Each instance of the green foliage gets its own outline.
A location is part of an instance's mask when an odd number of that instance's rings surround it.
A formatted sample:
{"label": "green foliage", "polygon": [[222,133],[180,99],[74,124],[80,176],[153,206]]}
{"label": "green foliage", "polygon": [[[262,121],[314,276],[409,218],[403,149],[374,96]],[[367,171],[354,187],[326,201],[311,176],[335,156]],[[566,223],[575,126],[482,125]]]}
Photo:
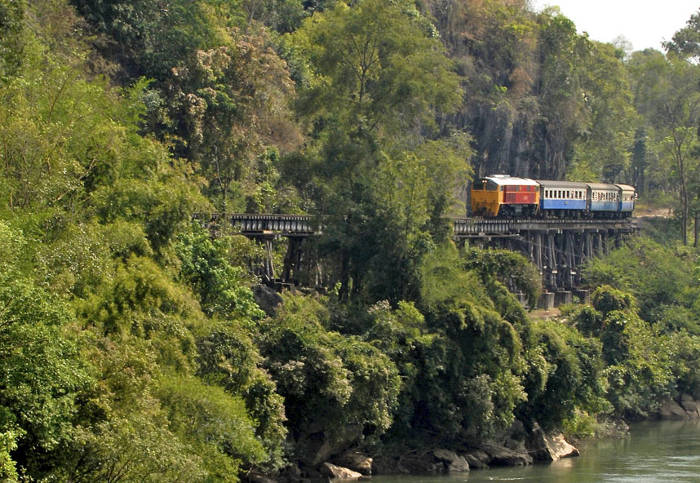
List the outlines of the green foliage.
{"label": "green foliage", "polygon": [[[697,289],[696,278],[694,271],[697,264],[697,256],[691,252],[680,247],[665,247],[646,238],[637,238],[605,257],[592,260],[584,270],[584,276],[590,286],[609,285],[616,287],[633,295],[639,305],[640,316],[646,321],[693,330],[694,320],[698,313],[693,307],[700,294]],[[630,306],[629,300],[620,300],[621,294],[615,290],[601,289],[601,304],[611,304],[606,310],[622,309]],[[682,314],[689,314],[688,309],[693,315],[685,319]],[[678,308],[678,312],[674,312],[672,308]],[[609,301],[604,300],[611,297]]]}
{"label": "green foliage", "polygon": [[531,307],[536,306],[541,290],[541,277],[536,267],[522,255],[513,251],[501,250],[477,250],[471,249],[465,255],[467,262],[464,268],[477,271],[485,281],[495,279],[506,285],[513,290],[522,291],[527,297]]}
{"label": "green foliage", "polygon": [[[207,474],[203,466],[203,461],[186,446],[171,432],[162,426],[163,421],[154,421],[139,414],[135,414],[124,418],[113,419],[102,423],[92,430],[77,428],[75,438],[81,449],[79,464],[72,473],[68,472],[58,475],[61,479],[116,482],[123,481],[173,481],[181,479],[202,480]],[[226,468],[235,471],[236,467]]]}
{"label": "green foliage", "polygon": [[602,375],[603,365],[601,344],[597,340],[583,337],[579,332],[558,322],[540,321],[534,325],[533,336],[536,347],[533,352],[540,355],[543,373],[530,375],[525,388],[528,394],[528,401],[519,409],[528,419],[536,421],[546,428],[560,427],[566,421],[575,418],[578,410],[590,411],[594,414],[606,409],[604,385]]}
{"label": "green foliage", "polygon": [[[85,362],[79,358],[76,341],[67,329],[74,319],[65,303],[17,272],[16,258],[4,259],[4,269],[0,275],[0,358],[3,391],[0,397],[0,430],[3,434],[4,449],[3,470],[11,475],[13,463],[8,454],[14,450],[13,458],[23,464],[39,455],[45,455],[71,438],[71,426],[78,409],[79,393],[91,384]],[[7,255],[20,252],[24,243],[21,235],[0,222],[0,252]]]}
{"label": "green foliage", "polygon": [[287,430],[284,424],[286,420],[283,399],[277,392],[276,385],[265,371],[261,369],[262,358],[250,337],[240,327],[227,323],[211,328],[211,332],[197,340],[199,369],[196,374],[209,383],[224,388],[229,394],[242,398],[245,402],[247,411],[254,423],[256,436],[262,441],[268,455],[265,465],[270,469],[275,469],[283,463],[283,445]]}
{"label": "green foliage", "polygon": [[[568,323],[532,322],[510,291],[526,293],[533,305],[540,291],[538,274],[524,258],[506,251],[458,250],[450,243],[448,216],[462,216],[461,194],[470,175],[490,172],[619,180],[631,175],[645,187],[665,190],[686,223],[697,206],[697,65],[691,63],[694,19],[667,47],[685,58],[648,51],[624,58],[620,50],[577,34],[575,24],[553,9],[532,13],[524,2],[239,0],[234,2],[167,0],[0,1],[0,376],[0,478],[84,481],[238,480],[247,470],[274,472],[296,457],[312,466],[349,447],[395,438],[462,444],[499,433],[517,419],[589,434],[596,414],[635,417],[652,414],[660,397],[700,393],[698,254],[641,240],[590,263],[585,274],[594,291],[593,305],[569,309]],[[212,208],[256,212],[312,212],[323,216],[324,235],[314,244],[321,264],[316,280],[332,290],[327,298],[286,294],[274,317],[265,319],[250,291],[263,250],[241,236],[217,237],[190,223],[194,213]]]}
{"label": "green foliage", "polygon": [[[613,406],[613,415],[630,418],[647,417],[655,411],[662,398],[672,395],[679,389],[676,384],[682,381],[684,391],[695,389],[692,375],[688,380],[688,368],[693,365],[692,359],[697,339],[681,333],[670,337],[660,332],[658,326],[652,326],[637,315],[636,302],[630,294],[603,285],[595,291],[593,301],[596,309],[582,309],[573,315],[574,323],[588,334],[597,336],[602,344],[602,357],[607,365],[602,372],[607,387],[606,398]],[[674,337],[678,340],[677,356],[672,344]]]}
{"label": "green foliage", "polygon": [[23,53],[23,34],[24,25],[23,21],[25,6],[23,1],[9,0],[3,0],[0,3],[0,82],[4,81],[11,75],[15,74],[21,65]]}
{"label": "green foliage", "polygon": [[339,2],[331,9],[312,15],[284,44],[298,72],[304,72],[295,109],[309,125],[309,134],[313,142],[306,150],[302,159],[303,166],[294,166],[291,176],[300,178],[299,188],[306,190],[316,210],[328,216],[324,239],[321,244],[322,254],[332,256],[339,266],[332,282],[341,282],[341,297],[359,296],[372,302],[386,298],[395,303],[402,299],[415,299],[418,289],[418,261],[431,247],[433,237],[444,241],[446,233],[439,218],[453,206],[454,185],[461,185],[469,171],[464,160],[470,155],[469,136],[461,134],[431,142],[422,135],[416,137],[408,132],[433,131],[435,113],[450,111],[460,96],[458,81],[439,41],[425,30],[425,20],[409,2],[388,3],[375,0],[365,0],[352,6]]}
{"label": "green foliage", "polygon": [[170,429],[184,440],[190,442],[201,457],[211,477],[237,481],[235,477],[239,465],[244,464],[247,468],[265,461],[266,454],[262,444],[255,436],[254,423],[246,411],[245,404],[241,398],[228,394],[221,388],[204,384],[196,378],[165,377],[159,386],[158,395],[167,411]]}
{"label": "green foliage", "polygon": [[13,461],[10,453],[17,448],[16,440],[18,437],[17,431],[5,431],[0,434],[0,478],[1,478],[7,481],[12,481],[17,479],[17,474],[15,462]]}
{"label": "green foliage", "polygon": [[613,288],[609,286],[605,285],[597,288],[591,296],[591,301],[594,308],[603,314],[604,318],[610,312],[617,310],[635,310],[633,297],[629,294]]}
{"label": "green foliage", "polygon": [[232,266],[227,259],[227,249],[230,245],[225,237],[212,241],[208,232],[202,228],[193,227],[192,231],[181,235],[177,248],[177,252],[181,262],[181,276],[192,286],[199,296],[204,311],[208,314],[230,319],[247,318],[252,320],[261,318],[264,314],[260,308],[255,303],[252,292],[248,286],[249,280],[242,267],[238,266]]}
{"label": "green foliage", "polygon": [[664,42],[664,47],[669,52],[687,58],[697,60],[700,55],[700,12],[695,12],[686,23],[685,27],[677,31],[673,36],[671,41]]}
{"label": "green foliage", "polygon": [[[327,331],[323,328],[325,311],[318,300],[291,295],[285,297],[285,302],[274,318],[262,325],[260,344],[266,367],[277,384],[278,390],[285,399],[285,408],[292,436],[297,445],[297,458],[313,458],[317,449],[313,433],[321,434],[321,438],[336,443],[349,437],[350,441],[358,439],[363,434],[379,436],[390,426],[399,388],[399,377],[395,366],[388,357],[375,347],[353,336],[343,336],[336,332]],[[355,436],[346,435],[349,428]]]}
{"label": "green foliage", "polygon": [[417,117],[427,122],[432,122],[428,116],[431,106],[446,106],[458,99],[459,93],[456,76],[450,72],[450,65],[439,42],[423,32],[415,16],[408,14],[409,3],[404,1],[388,3],[375,0],[363,0],[351,8],[341,2],[332,9],[307,19],[295,35],[296,42],[307,55],[315,76],[309,87],[301,92],[301,111],[307,115],[335,118],[359,134],[365,131],[371,132],[380,127],[389,130],[403,122],[414,123]]}

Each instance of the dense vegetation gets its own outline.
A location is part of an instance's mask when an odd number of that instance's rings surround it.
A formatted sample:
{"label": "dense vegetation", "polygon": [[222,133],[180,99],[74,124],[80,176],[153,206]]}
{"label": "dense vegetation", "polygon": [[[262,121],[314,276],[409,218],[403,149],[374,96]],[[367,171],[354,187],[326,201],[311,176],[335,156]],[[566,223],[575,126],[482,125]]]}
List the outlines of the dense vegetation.
{"label": "dense vegetation", "polygon": [[[660,51],[631,52],[578,35],[573,23],[554,9],[533,13],[524,0],[263,0],[100,0],[0,0],[0,478],[87,481],[238,480],[253,471],[274,473],[293,463],[310,468],[348,447],[376,448],[388,442],[471,444],[505,431],[515,420],[589,435],[605,417],[635,418],[653,414],[662,398],[687,393],[700,398],[700,296],[697,252],[684,246],[700,207],[698,131],[698,15]],[[444,216],[464,212],[459,200],[469,177],[495,171],[519,175],[600,179],[635,183],[645,197],[674,207],[679,244],[640,240],[587,267],[586,278],[595,291],[590,306],[571,307],[564,322],[533,321],[506,287],[516,287],[534,301],[540,289],[537,271],[517,253],[454,247]],[[206,211],[301,212],[326,215],[326,227],[315,248],[323,267],[322,290],[313,296],[287,292],[278,308],[263,313],[252,295],[261,248],[240,236],[223,234],[215,240],[191,218]]]}

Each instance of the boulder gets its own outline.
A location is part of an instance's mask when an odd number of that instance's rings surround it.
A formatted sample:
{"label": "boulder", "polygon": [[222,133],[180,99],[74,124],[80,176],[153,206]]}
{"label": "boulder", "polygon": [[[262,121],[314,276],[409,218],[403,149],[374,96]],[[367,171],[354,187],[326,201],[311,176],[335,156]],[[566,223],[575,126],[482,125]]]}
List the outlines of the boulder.
{"label": "boulder", "polygon": [[443,463],[447,472],[452,473],[468,472],[470,469],[469,464],[465,458],[452,451],[444,449],[436,449],[431,452],[435,458]]}
{"label": "boulder", "polygon": [[356,480],[362,477],[362,474],[343,467],[334,465],[328,462],[324,462],[319,469],[319,470],[322,475],[330,478],[336,480]]}
{"label": "boulder", "polygon": [[536,422],[527,440],[529,451],[535,461],[542,461],[551,462],[559,460],[561,458],[579,456],[579,451],[572,445],[567,442],[561,433],[554,435],[547,435]]}
{"label": "boulder", "polygon": [[252,472],[245,476],[244,480],[248,483],[276,483],[276,480],[270,478],[266,476],[256,472]]}
{"label": "boulder", "polygon": [[253,287],[253,292],[255,301],[262,310],[269,316],[273,316],[276,310],[277,306],[281,304],[283,300],[280,294],[268,286],[262,285],[257,285]]}
{"label": "boulder", "polygon": [[473,450],[463,455],[466,460],[471,468],[476,469],[484,469],[488,468],[488,462],[490,459],[489,455],[483,451],[479,450]]}
{"label": "boulder", "polygon": [[680,400],[680,405],[686,412],[690,418],[696,418],[700,417],[700,403],[694,399],[691,395],[687,394],[682,394]]}
{"label": "boulder", "polygon": [[515,451],[504,446],[488,443],[483,445],[481,449],[489,455],[489,465],[496,466],[525,466],[533,463],[533,458],[528,453],[520,451]]}
{"label": "boulder", "polygon": [[362,425],[347,425],[336,428],[332,434],[328,434],[325,430],[318,430],[319,428],[314,425],[310,425],[307,429],[308,433],[302,433],[296,441],[296,445],[301,456],[299,461],[304,465],[312,467],[316,467],[325,461],[330,461],[333,455],[341,454],[349,448],[354,446],[362,437]]}
{"label": "boulder", "polygon": [[398,462],[398,458],[388,455],[375,455],[372,462],[372,474],[375,475],[397,474],[402,472],[399,468]]}
{"label": "boulder", "polygon": [[660,418],[666,420],[679,420],[688,419],[689,416],[685,409],[679,405],[676,401],[670,398],[667,398],[662,402],[658,413]]}
{"label": "boulder", "polygon": [[356,451],[348,451],[333,459],[334,463],[340,466],[345,467],[369,477],[372,473],[373,458],[367,456]]}
{"label": "boulder", "polygon": [[440,461],[435,459],[431,454],[413,452],[401,456],[398,461],[397,468],[400,473],[409,474],[440,474],[445,472],[444,464]]}

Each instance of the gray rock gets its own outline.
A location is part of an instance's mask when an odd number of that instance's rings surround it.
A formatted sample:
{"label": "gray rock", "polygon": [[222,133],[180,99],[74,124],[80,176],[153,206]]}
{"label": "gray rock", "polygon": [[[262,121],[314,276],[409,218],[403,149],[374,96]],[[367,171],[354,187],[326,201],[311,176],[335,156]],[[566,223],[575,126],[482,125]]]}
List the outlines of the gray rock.
{"label": "gray rock", "polygon": [[682,394],[680,399],[680,403],[681,407],[685,410],[690,418],[696,418],[700,417],[700,403],[694,399],[691,395],[687,394]]}
{"label": "gray rock", "polygon": [[276,480],[270,478],[258,473],[252,473],[247,475],[246,480],[249,483],[276,483]]}
{"label": "gray rock", "polygon": [[490,444],[485,444],[481,448],[489,455],[490,459],[488,464],[494,466],[523,466],[533,464],[533,458],[526,452],[515,451],[500,445]]}
{"label": "gray rock", "polygon": [[303,464],[312,467],[316,467],[325,461],[330,461],[333,455],[341,454],[349,448],[354,446],[362,437],[362,425],[347,425],[339,427],[330,435],[325,431],[313,431],[318,428],[311,426],[308,429],[309,433],[305,433],[301,434],[296,442],[297,447],[301,456],[300,459]]}
{"label": "gray rock", "polygon": [[258,285],[253,288],[254,300],[267,315],[271,316],[275,313],[277,306],[281,304],[283,300],[280,294],[268,286],[262,285]]}
{"label": "gray rock", "polygon": [[446,470],[445,466],[442,461],[436,460],[432,454],[428,453],[408,453],[400,457],[397,466],[398,471],[401,473],[410,474],[443,474]]}
{"label": "gray rock", "polygon": [[372,474],[373,458],[367,456],[356,451],[347,451],[338,457],[333,459],[334,463],[360,473],[363,475],[368,476]]}
{"label": "gray rock", "polygon": [[447,472],[451,473],[468,472],[470,469],[469,464],[465,458],[452,451],[444,449],[436,449],[431,452],[435,458],[443,462],[446,468]]}
{"label": "gray rock", "polygon": [[319,469],[321,474],[335,480],[357,480],[363,476],[361,473],[353,471],[347,468],[342,467],[331,464],[332,463],[324,462]]}
{"label": "gray rock", "polygon": [[469,464],[470,468],[477,469],[484,469],[488,468],[488,462],[490,459],[489,455],[483,451],[479,450],[473,450],[463,455]]}
{"label": "gray rock", "polygon": [[579,451],[572,445],[567,442],[562,434],[546,435],[536,422],[528,438],[528,442],[529,452],[535,461],[542,461],[551,462],[559,460],[561,458],[579,456]]}
{"label": "gray rock", "polygon": [[685,409],[679,405],[676,401],[670,398],[668,398],[662,402],[658,413],[660,418],[666,420],[678,420],[689,419],[689,416]]}
{"label": "gray rock", "polygon": [[372,467],[372,471],[373,475],[382,474],[380,475],[401,473],[401,471],[398,467],[398,459],[392,456],[384,455],[377,455],[373,458]]}

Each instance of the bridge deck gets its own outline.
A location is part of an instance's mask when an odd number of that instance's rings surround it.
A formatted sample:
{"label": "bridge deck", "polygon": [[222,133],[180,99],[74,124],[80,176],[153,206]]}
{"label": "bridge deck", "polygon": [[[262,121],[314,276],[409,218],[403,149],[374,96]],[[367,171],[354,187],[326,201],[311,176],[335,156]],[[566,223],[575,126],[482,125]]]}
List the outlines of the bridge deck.
{"label": "bridge deck", "polygon": [[[454,237],[458,239],[471,238],[506,237],[517,236],[520,232],[529,231],[559,232],[564,231],[602,231],[633,232],[638,229],[633,219],[615,220],[592,220],[524,219],[453,218]],[[196,218],[210,224],[219,224],[225,221],[246,236],[257,236],[274,235],[303,237],[317,235],[322,232],[322,221],[317,217],[310,215],[270,214],[215,214],[197,214]]]}

